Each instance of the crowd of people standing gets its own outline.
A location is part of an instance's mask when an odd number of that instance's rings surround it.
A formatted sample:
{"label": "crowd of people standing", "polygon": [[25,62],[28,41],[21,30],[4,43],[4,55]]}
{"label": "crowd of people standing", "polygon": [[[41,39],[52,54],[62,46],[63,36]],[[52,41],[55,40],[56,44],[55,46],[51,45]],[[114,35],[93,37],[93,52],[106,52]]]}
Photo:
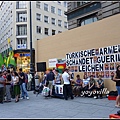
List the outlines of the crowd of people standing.
{"label": "crowd of people standing", "polygon": [[[69,100],[68,99],[70,96],[72,100],[74,97],[79,96],[89,96],[81,93],[84,93],[86,91],[92,91],[94,90],[99,91],[103,90],[104,86],[104,80],[103,80],[101,75],[100,74],[97,80],[95,80],[93,75],[87,76],[85,73],[83,78],[82,80],[79,74],[76,75],[76,80],[74,80],[74,77],[72,73],[69,69],[70,68],[65,68],[62,74],[61,72],[61,75],[57,69],[50,69],[49,72],[47,71],[43,73],[41,73],[41,80],[40,82],[40,77],[38,73],[36,71],[34,75],[35,81],[35,86],[44,85],[46,86],[46,82],[47,83],[47,87],[49,87],[50,91],[50,96],[54,95],[53,94],[53,87],[56,85],[63,85],[63,95],[65,100]],[[29,99],[28,91],[31,90],[32,75],[28,72],[26,73],[22,71],[22,68],[20,68],[18,72],[14,71],[6,70],[2,72],[1,70],[0,73],[0,103],[7,102],[11,102],[12,95],[11,92],[11,88],[13,88],[13,92],[15,96],[15,101],[16,103],[19,102],[19,98],[22,99]],[[120,65],[118,65],[116,71],[116,75],[111,79],[116,82],[116,88],[118,92],[118,95],[116,101],[116,107],[120,107]],[[103,95],[96,92],[96,94],[91,94],[92,97],[97,98],[100,96],[101,99]]]}
{"label": "crowd of people standing", "polygon": [[[0,103],[7,102],[11,102],[11,98],[14,97],[11,95],[14,95],[15,101],[16,103],[19,102],[19,98],[23,99],[27,98],[25,99],[29,99],[29,96],[27,90],[26,83],[26,75],[22,70],[22,68],[20,68],[18,72],[14,71],[6,70],[4,71],[0,71]],[[27,80],[29,81],[30,77],[29,76],[28,74],[27,77],[28,77]],[[29,89],[30,84],[29,86],[29,82],[28,82],[27,85]],[[11,91],[12,89],[12,93]]]}

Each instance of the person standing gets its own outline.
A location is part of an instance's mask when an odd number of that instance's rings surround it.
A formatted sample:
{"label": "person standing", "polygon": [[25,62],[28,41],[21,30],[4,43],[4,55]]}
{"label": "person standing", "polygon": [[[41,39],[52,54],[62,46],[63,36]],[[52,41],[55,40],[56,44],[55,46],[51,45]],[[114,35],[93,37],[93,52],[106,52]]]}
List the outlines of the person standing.
{"label": "person standing", "polygon": [[10,70],[7,71],[6,82],[6,102],[11,102],[11,94],[10,90],[11,88],[12,78],[10,72]]}
{"label": "person standing", "polygon": [[55,81],[54,79],[55,83],[54,81],[55,85],[61,85],[61,75],[58,70],[55,70]]}
{"label": "person standing", "polygon": [[28,75],[27,73],[28,78],[27,89],[29,92],[31,89],[31,82],[33,77],[32,76],[28,70]]}
{"label": "person standing", "polygon": [[5,80],[2,76],[2,71],[0,71],[0,103],[3,104],[4,96],[4,86]]}
{"label": "person standing", "polygon": [[19,101],[20,89],[20,85],[18,84],[19,82],[19,78],[17,72],[13,72],[12,83],[13,81],[13,89],[16,100],[15,98],[15,102],[18,102]]}
{"label": "person standing", "polygon": [[19,80],[21,91],[22,92],[21,99],[24,99],[26,95],[26,99],[29,99],[29,97],[26,89],[25,76],[24,72],[22,72],[22,68],[19,69],[19,75],[18,73],[19,79]]}
{"label": "person standing", "polygon": [[118,94],[117,98],[116,99],[116,103],[115,107],[120,107],[120,65],[117,66],[117,67],[115,76],[111,79],[115,82],[116,82],[116,87]]}
{"label": "person standing", "polygon": [[40,82],[40,78],[39,74],[35,71],[35,87],[39,86]]}
{"label": "person standing", "polygon": [[52,69],[49,70],[51,71],[47,74],[46,79],[49,83],[50,95],[51,97],[52,95],[53,83],[53,82],[55,78],[55,76],[52,70]]}
{"label": "person standing", "polygon": [[72,89],[70,81],[70,75],[68,74],[68,70],[69,69],[65,68],[64,73],[62,75],[62,79],[64,83],[63,87],[63,91],[64,99],[67,100],[68,100],[68,96],[70,96],[72,100],[73,99],[74,99],[72,92]]}

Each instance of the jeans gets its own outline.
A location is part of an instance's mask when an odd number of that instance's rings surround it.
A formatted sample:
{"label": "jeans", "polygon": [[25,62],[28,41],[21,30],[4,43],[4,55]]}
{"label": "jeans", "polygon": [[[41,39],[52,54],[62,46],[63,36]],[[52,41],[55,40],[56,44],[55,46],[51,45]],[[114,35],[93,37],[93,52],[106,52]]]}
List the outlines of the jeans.
{"label": "jeans", "polygon": [[25,96],[28,97],[28,94],[26,88],[26,83],[22,83],[22,85],[20,85],[21,90],[22,94],[22,95],[20,96],[24,98]]}
{"label": "jeans", "polygon": [[27,86],[27,90],[31,90],[31,82],[30,80],[27,84],[26,82]]}
{"label": "jeans", "polygon": [[7,100],[11,100],[11,95],[10,91],[11,85],[6,85],[6,94]]}
{"label": "jeans", "polygon": [[118,94],[119,96],[120,94],[120,86],[116,86],[116,87]]}

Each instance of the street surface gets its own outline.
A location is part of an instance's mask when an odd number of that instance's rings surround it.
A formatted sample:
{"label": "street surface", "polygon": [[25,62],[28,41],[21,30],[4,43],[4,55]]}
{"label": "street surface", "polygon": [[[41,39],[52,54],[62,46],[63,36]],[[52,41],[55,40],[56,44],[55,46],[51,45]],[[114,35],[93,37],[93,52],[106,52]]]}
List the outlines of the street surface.
{"label": "street surface", "polygon": [[11,118],[9,119],[16,118],[40,118],[38,119],[46,118],[55,119],[60,118],[64,119],[65,118],[73,119],[74,118],[109,118],[109,114],[113,114],[118,112],[119,108],[115,108],[115,100],[108,100],[108,99],[104,97],[103,99],[98,99],[83,97],[76,97],[72,100],[69,98],[67,101],[63,99],[55,98],[45,98],[41,95],[39,94],[36,98],[36,95],[31,91],[29,92],[28,93],[30,98],[29,100],[25,99],[21,100],[17,103],[13,102],[15,101],[13,99],[12,102],[0,104],[0,118]]}

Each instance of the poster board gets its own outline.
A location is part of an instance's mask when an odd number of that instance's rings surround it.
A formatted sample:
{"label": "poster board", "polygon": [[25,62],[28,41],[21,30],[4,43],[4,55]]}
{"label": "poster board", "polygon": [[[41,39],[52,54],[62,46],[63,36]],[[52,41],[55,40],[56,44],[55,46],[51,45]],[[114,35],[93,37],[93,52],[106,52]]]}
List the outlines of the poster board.
{"label": "poster board", "polygon": [[58,94],[63,94],[63,85],[55,85],[55,93]]}
{"label": "poster board", "polygon": [[83,72],[88,76],[92,74],[93,74],[95,78],[98,78],[99,75],[102,75],[103,78],[111,78],[111,76],[115,74],[116,68],[118,64],[119,66],[120,62],[120,46],[119,44],[117,45],[109,46],[101,48],[96,48],[98,49],[94,48],[92,49],[79,51],[75,52],[67,53],[66,56],[66,66],[69,66],[72,71],[75,72]]}

